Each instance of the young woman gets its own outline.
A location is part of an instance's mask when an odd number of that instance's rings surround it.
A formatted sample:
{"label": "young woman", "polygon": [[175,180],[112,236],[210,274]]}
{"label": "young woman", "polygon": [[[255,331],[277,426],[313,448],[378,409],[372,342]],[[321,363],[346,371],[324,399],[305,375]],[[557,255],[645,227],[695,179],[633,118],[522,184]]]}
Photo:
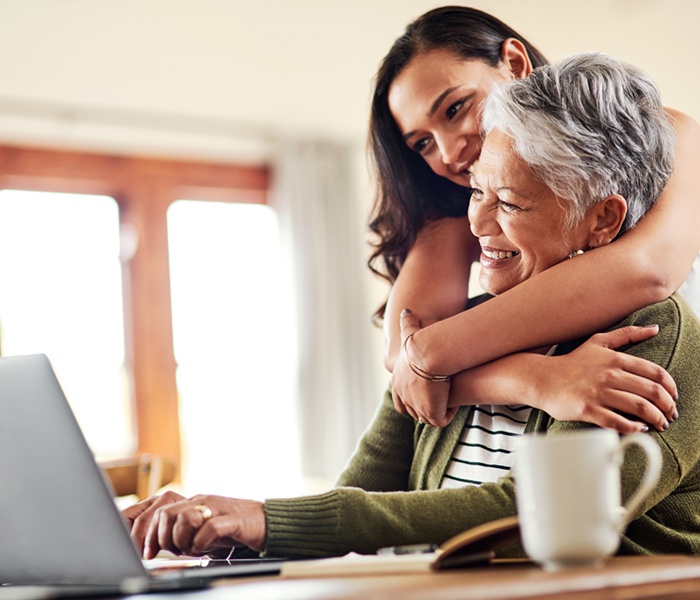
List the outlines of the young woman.
{"label": "young woman", "polygon": [[[446,7],[432,10],[411,23],[386,56],[377,75],[371,115],[370,142],[377,173],[378,191],[371,228],[378,238],[369,266],[393,283],[388,301],[376,315],[384,318],[387,368],[393,372],[394,404],[419,419],[441,427],[448,423],[460,398],[447,397],[459,387],[458,380],[481,381],[483,386],[509,379],[509,387],[491,386],[493,403],[523,402],[544,408],[559,419],[585,420],[629,434],[644,427],[621,416],[621,412],[634,414],[660,430],[675,411],[659,384],[662,376],[657,370],[619,363],[610,340],[603,337],[598,354],[591,355],[591,368],[575,371],[588,377],[585,382],[570,371],[519,367],[516,356],[499,362],[500,357],[601,331],[640,307],[665,299],[682,285],[700,251],[698,180],[695,167],[700,159],[700,128],[690,117],[669,109],[677,135],[676,168],[658,203],[634,230],[608,246],[559,265],[491,301],[465,312],[470,266],[475,261],[518,260],[514,257],[484,254],[469,231],[465,216],[469,202],[469,173],[481,150],[480,105],[495,85],[528,76],[534,68],[547,62],[539,51],[515,31],[488,14],[466,7]],[[400,356],[399,314],[408,307],[423,326],[406,344],[414,370]],[[471,369],[451,381],[435,382],[416,373],[450,376]],[[472,369],[490,362],[488,368]]]}

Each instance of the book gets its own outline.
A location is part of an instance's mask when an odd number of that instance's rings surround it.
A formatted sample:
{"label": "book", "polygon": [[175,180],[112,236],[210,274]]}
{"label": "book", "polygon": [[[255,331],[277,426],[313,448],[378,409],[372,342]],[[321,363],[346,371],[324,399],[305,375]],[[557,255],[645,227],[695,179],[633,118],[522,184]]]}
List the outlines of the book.
{"label": "book", "polygon": [[486,564],[495,558],[496,550],[504,544],[519,539],[520,531],[517,515],[492,521],[467,530],[447,540],[433,551],[403,554],[390,552],[371,555],[363,555],[352,553],[339,557],[305,560],[287,561],[282,565],[281,577],[333,576],[370,574],[415,573]]}

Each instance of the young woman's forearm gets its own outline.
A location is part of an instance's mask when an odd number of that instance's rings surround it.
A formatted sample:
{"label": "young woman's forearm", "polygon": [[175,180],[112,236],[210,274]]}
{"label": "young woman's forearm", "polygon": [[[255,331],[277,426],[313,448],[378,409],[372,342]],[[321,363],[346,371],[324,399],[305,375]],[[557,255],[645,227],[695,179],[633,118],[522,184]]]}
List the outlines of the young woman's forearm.
{"label": "young woman's forearm", "polygon": [[700,155],[700,126],[687,116],[669,111],[673,117],[678,137],[676,164],[673,175],[660,199],[635,228],[611,244],[591,251],[553,267],[484,304],[422,329],[413,338],[414,360],[426,371],[437,374],[453,374],[515,352],[585,336],[608,327],[639,308],[663,300],[682,284],[700,250]]}
{"label": "young woman's forearm", "polygon": [[448,407],[478,404],[505,405],[514,404],[526,404],[536,408],[540,408],[535,390],[529,378],[529,374],[536,371],[547,357],[532,353],[516,353],[459,373],[452,377]]}
{"label": "young woman's forearm", "polygon": [[478,245],[470,232],[467,217],[457,218],[444,218],[427,224],[420,232],[414,245],[411,249],[397,279],[392,287],[388,300],[384,320],[385,346],[385,367],[392,372],[400,347],[399,317],[402,309],[408,307],[421,316],[424,325],[450,317],[464,310],[467,304],[469,275],[471,262],[479,257],[474,251]]}
{"label": "young woman's forearm", "polygon": [[660,300],[664,293],[655,278],[650,275],[642,257],[636,254],[626,255],[620,241],[552,268],[479,306],[423,329],[414,335],[412,347],[414,362],[430,373],[447,375],[459,372],[512,353],[578,338],[605,329],[637,309]]}
{"label": "young woman's forearm", "polygon": [[665,430],[678,416],[675,399],[678,391],[676,383],[667,371],[650,361],[618,351],[622,347],[648,340],[658,333],[658,326],[646,327],[622,327],[606,333],[596,334],[570,353],[552,357],[533,353],[516,353],[453,376],[449,392],[448,409],[462,405],[485,404],[523,404],[544,410],[557,420],[583,421],[628,434],[644,431],[650,426],[660,431]]}

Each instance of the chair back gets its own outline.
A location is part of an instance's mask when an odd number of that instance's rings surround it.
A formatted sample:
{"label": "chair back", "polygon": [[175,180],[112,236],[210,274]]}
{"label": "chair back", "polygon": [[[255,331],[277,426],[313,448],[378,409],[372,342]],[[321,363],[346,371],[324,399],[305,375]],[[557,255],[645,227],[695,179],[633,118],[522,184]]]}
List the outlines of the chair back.
{"label": "chair back", "polygon": [[150,454],[142,454],[136,456],[104,461],[98,463],[105,473],[117,497],[132,495],[136,495],[139,501],[155,494],[161,488],[174,480],[177,473],[177,466],[175,462],[166,458]]}

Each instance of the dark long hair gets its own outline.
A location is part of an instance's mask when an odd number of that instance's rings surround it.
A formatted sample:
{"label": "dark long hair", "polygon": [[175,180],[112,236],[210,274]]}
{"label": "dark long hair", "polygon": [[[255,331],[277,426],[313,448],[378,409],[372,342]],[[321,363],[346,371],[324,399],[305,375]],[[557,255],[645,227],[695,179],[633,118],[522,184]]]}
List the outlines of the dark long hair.
{"label": "dark long hair", "polygon": [[[447,216],[465,216],[469,195],[468,190],[434,173],[422,157],[407,146],[390,111],[388,103],[389,88],[395,79],[415,56],[438,49],[449,50],[466,60],[481,60],[493,67],[500,65],[502,45],[507,38],[516,38],[524,44],[534,68],[548,63],[546,58],[532,45],[514,30],[487,13],[468,7],[448,6],[431,10],[409,24],[402,36],[398,38],[381,64],[375,79],[369,130],[369,152],[375,171],[377,190],[369,225],[375,239],[368,265],[371,270],[393,283],[419,230],[427,221]],[[376,320],[384,317],[385,303],[375,314]]]}

